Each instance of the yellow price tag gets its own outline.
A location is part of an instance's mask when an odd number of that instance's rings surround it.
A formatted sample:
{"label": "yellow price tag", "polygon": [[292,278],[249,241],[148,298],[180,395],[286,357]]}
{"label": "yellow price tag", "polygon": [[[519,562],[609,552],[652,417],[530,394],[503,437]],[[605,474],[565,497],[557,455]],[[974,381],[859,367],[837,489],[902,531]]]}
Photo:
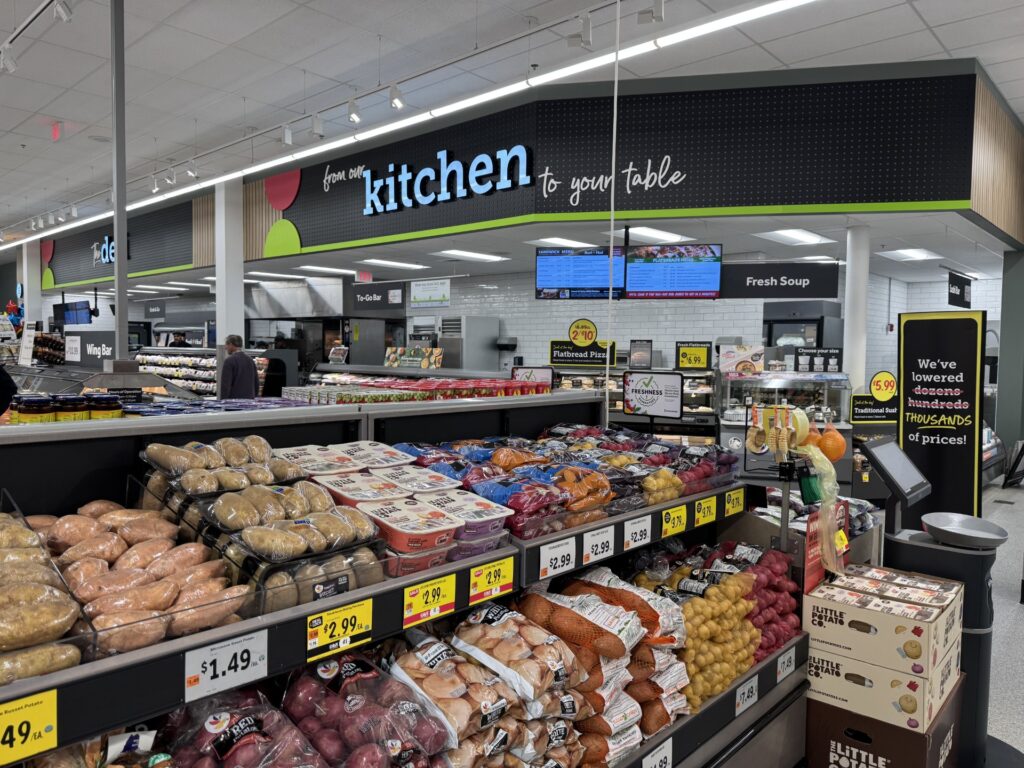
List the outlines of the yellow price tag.
{"label": "yellow price tag", "polygon": [[684,532],[686,529],[687,509],[685,504],[667,509],[662,512],[662,538],[664,538]]}
{"label": "yellow price tag", "polygon": [[891,372],[885,371],[880,371],[873,376],[869,385],[869,391],[877,402],[886,402],[893,398],[897,392],[897,381],[895,377]]}
{"label": "yellow price tag", "polygon": [[455,608],[456,584],[456,574],[450,574],[405,589],[403,599],[404,610],[403,619],[403,628],[407,628],[452,612]]}
{"label": "yellow price tag", "polygon": [[511,556],[473,569],[470,574],[470,585],[469,604],[473,605],[493,598],[512,591],[514,586],[514,558]]}
{"label": "yellow price tag", "polygon": [[368,598],[361,601],[312,615],[307,618],[307,659],[310,661],[328,656],[340,650],[345,650],[372,640],[373,598]]}
{"label": "yellow price tag", "polygon": [[0,704],[0,764],[7,765],[19,762],[40,753],[54,749],[58,746],[57,731],[57,696],[55,688],[43,692]]}
{"label": "yellow price tag", "polygon": [[578,319],[571,324],[569,328],[569,339],[575,345],[581,347],[585,347],[597,341],[597,329],[595,323],[587,319]]}
{"label": "yellow price tag", "polygon": [[681,369],[708,369],[708,348],[704,347],[689,347],[681,346],[677,348],[678,361],[677,367]]}
{"label": "yellow price tag", "polygon": [[694,515],[695,521],[695,527],[706,525],[715,522],[717,514],[717,497],[708,497],[710,498],[701,499],[695,502],[695,511]]}
{"label": "yellow price tag", "polygon": [[739,513],[743,511],[745,506],[745,489],[739,488],[727,492],[725,495],[725,516],[728,517]]}
{"label": "yellow price tag", "polygon": [[848,551],[849,547],[849,540],[844,530],[838,530],[835,535],[835,542],[837,554],[841,555]]}

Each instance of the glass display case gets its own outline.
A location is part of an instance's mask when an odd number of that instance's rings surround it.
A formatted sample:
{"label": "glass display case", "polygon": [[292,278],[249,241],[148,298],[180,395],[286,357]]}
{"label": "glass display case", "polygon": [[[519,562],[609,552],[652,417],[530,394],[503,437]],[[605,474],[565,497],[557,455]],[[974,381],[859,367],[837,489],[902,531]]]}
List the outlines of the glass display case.
{"label": "glass display case", "polygon": [[789,404],[803,409],[820,424],[830,420],[838,424],[846,422],[849,416],[850,384],[846,373],[800,373],[787,371],[754,373],[720,372],[718,376],[719,406],[722,421],[742,425],[745,421],[745,409],[752,405],[774,405]]}
{"label": "glass display case", "polygon": [[84,381],[96,372],[70,368],[63,366],[52,367],[9,365],[5,368],[18,386],[19,392],[28,393],[51,394],[77,394],[81,389]]}

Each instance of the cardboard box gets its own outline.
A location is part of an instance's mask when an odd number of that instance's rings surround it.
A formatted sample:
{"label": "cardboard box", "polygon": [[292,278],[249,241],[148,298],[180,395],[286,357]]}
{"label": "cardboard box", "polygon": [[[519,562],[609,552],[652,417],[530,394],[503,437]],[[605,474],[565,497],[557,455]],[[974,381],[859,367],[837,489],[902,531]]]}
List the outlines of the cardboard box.
{"label": "cardboard box", "polygon": [[962,703],[962,678],[954,684],[949,696],[928,730],[922,733],[913,733],[893,725],[814,700],[807,701],[807,722],[814,725],[806,729],[806,752],[808,768],[952,768],[956,765],[959,735],[958,728]]}
{"label": "cardboard box", "polygon": [[823,702],[916,732],[926,732],[959,678],[961,648],[959,640],[942,660],[929,678],[907,674],[832,653],[810,649],[808,658],[809,699]]}
{"label": "cardboard box", "polygon": [[879,666],[927,678],[953,644],[960,640],[961,632],[955,609],[918,605],[854,591],[823,583],[803,598],[803,628],[810,633],[810,649],[840,654],[852,659],[870,659]]}

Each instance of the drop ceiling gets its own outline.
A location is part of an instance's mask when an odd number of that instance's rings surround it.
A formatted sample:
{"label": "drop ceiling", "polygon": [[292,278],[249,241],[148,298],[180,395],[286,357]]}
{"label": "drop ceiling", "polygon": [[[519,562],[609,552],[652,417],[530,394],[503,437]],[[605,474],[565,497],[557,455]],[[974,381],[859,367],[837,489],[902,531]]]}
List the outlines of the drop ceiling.
{"label": "drop ceiling", "polygon": [[[382,83],[400,82],[410,108],[426,108],[577,59],[583,51],[569,48],[564,39],[579,28],[572,16],[593,7],[594,49],[612,45],[614,4],[598,0],[129,0],[126,20],[128,175],[141,179],[129,189],[131,200],[147,194],[150,174],[225,144],[250,136],[200,160],[200,172],[207,177],[281,154],[280,131],[262,134],[264,129],[347,100]],[[1024,116],[1024,0],[819,0],[811,5],[626,62],[621,73],[625,79],[977,56],[1014,110]],[[96,199],[80,208],[81,216],[105,210],[110,161],[110,125],[107,3],[102,0],[73,0],[73,20],[67,25],[44,14],[13,47],[18,72],[0,75],[0,227],[12,235],[11,223],[94,194]],[[649,0],[623,0],[622,44],[744,4],[746,0],[667,0],[663,25],[637,25],[635,15]],[[36,7],[39,0],[0,0],[0,35],[5,36]],[[360,100],[364,128],[394,115],[382,93]],[[328,138],[344,135],[351,130],[342,108],[324,112]],[[296,147],[313,143],[306,121],[293,131]],[[412,74],[463,56],[470,57],[411,79]],[[566,18],[561,23],[499,46],[495,44]],[[51,141],[51,125],[63,122],[62,139]],[[600,71],[587,77],[606,80],[610,72]]]}

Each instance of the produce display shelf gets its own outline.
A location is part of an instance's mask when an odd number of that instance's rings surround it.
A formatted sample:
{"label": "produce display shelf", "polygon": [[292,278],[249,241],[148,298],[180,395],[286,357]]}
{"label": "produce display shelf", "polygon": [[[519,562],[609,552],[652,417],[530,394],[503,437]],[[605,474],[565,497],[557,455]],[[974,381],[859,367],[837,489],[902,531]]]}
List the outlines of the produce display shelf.
{"label": "produce display shelf", "polygon": [[513,539],[522,552],[521,585],[526,586],[541,580],[572,572],[656,542],[664,538],[714,524],[746,510],[746,489],[743,484],[734,483],[725,486],[675,499],[569,529],[526,540]]}
{"label": "produce display shelf", "polygon": [[360,365],[321,363],[314,368],[314,373],[318,374],[337,373],[347,373],[360,375],[391,376],[405,378],[498,379],[510,379],[510,371],[472,371],[461,369],[449,369],[445,368],[427,369],[394,367],[379,365]]}
{"label": "produce display shelf", "polygon": [[[39,700],[55,702],[56,743],[46,745],[37,752],[72,744],[170,711],[189,701],[188,689],[202,690],[204,695],[240,687],[302,666],[312,660],[390,637],[416,624],[458,611],[514,590],[518,575],[518,550],[506,547],[488,553],[311,603],[169,641],[132,652],[95,661],[55,673],[19,681],[0,688],[0,712],[14,712]],[[205,674],[200,671],[204,660],[220,657],[221,670],[228,666],[219,648],[241,638],[248,647],[266,647],[265,658],[250,659],[249,669],[218,675],[214,666]],[[428,590],[439,602],[408,619],[404,606],[416,602],[416,593]],[[310,650],[312,636],[320,645]]]}

